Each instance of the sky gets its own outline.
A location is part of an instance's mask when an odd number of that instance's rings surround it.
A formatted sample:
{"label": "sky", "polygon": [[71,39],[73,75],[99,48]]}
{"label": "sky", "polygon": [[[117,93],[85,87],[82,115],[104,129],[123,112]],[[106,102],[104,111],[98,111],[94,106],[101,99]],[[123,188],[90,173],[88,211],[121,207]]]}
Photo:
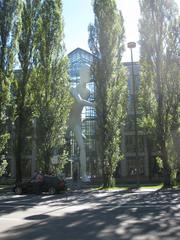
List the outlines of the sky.
{"label": "sky", "polygon": [[[92,0],[62,0],[63,6],[64,27],[65,39],[65,44],[67,52],[68,53],[78,47],[82,48],[90,52],[88,45],[88,26],[90,23],[94,23],[94,15],[92,5]],[[127,46],[127,43],[132,41],[137,43],[136,49],[133,49],[133,55],[134,61],[138,61],[139,57],[139,48],[138,41],[139,37],[138,28],[138,20],[140,16],[140,12],[138,2],[138,0],[117,0],[117,6],[122,12],[124,20],[125,34],[126,38],[125,42],[125,46]],[[130,50],[126,47],[123,57],[122,62],[126,62],[130,61]],[[180,9],[180,0],[176,0],[178,5]]]}

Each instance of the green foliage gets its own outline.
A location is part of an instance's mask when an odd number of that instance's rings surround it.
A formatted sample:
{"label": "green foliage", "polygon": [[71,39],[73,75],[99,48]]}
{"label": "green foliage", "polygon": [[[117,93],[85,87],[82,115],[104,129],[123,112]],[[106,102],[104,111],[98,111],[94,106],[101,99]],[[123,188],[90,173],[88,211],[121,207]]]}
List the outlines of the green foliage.
{"label": "green foliage", "polygon": [[176,186],[177,184],[177,170],[176,169],[172,169],[170,178],[171,180],[171,184],[172,186]]}
{"label": "green foliage", "polygon": [[20,19],[21,20],[20,31],[18,42],[18,55],[19,65],[21,70],[16,75],[16,79],[14,82],[13,89],[14,103],[16,107],[15,112],[15,129],[14,127],[15,137],[14,142],[16,165],[16,180],[21,182],[22,174],[22,156],[25,152],[26,145],[24,143],[27,138],[30,134],[28,129],[31,129],[33,114],[33,103],[31,97],[30,99],[31,92],[30,88],[32,80],[32,73],[37,63],[34,62],[34,58],[36,47],[35,37],[37,33],[37,26],[40,10],[40,1],[33,0],[33,1],[26,0],[22,2],[22,9]]}
{"label": "green foliage", "polygon": [[161,158],[160,157],[156,157],[156,162],[160,170],[164,169],[163,168],[163,162]]}
{"label": "green foliage", "polygon": [[145,0],[140,0],[141,17],[140,24],[140,34],[141,56],[140,62],[141,64],[141,82],[139,98],[141,117],[140,122],[147,134],[147,135],[155,138],[157,143],[156,146],[163,163],[164,175],[164,183],[166,186],[171,185],[171,174],[175,169],[175,164],[172,162],[176,161],[174,155],[173,151],[169,151],[172,146],[171,135],[172,131],[178,132],[179,116],[179,111],[180,87],[179,74],[178,43],[178,35],[180,20],[177,6],[174,1],[159,1],[155,0],[151,1]]}
{"label": "green foliage", "polygon": [[127,85],[126,72],[121,63],[121,57],[124,46],[123,45],[124,36],[123,19],[121,14],[117,9],[115,1],[104,1],[96,0],[94,2],[95,24],[89,26],[89,45],[92,52],[97,58],[96,58],[92,67],[96,86],[96,101],[97,123],[97,132],[98,150],[99,160],[101,161],[102,165],[104,180],[104,185],[109,186],[111,185],[113,174],[117,166],[118,161],[122,158],[122,154],[120,150],[121,138],[121,127],[125,118],[127,94]]}
{"label": "green foliage", "polygon": [[[63,34],[62,6],[61,1],[54,0],[52,1],[43,1],[38,24],[38,33],[36,36],[37,48],[36,57],[38,62],[38,66],[34,71],[35,76],[31,86],[32,94],[31,98],[34,102],[34,110],[37,120],[37,136],[38,154],[39,160],[44,161],[44,169],[47,173],[50,169],[50,160],[52,155],[56,153],[61,156],[64,156],[64,151],[66,144],[65,137],[67,121],[70,107],[70,99],[67,69],[68,69],[68,62],[64,52]],[[65,162],[62,160],[61,164]]]}
{"label": "green foliage", "polygon": [[69,157],[69,153],[64,149],[58,157],[58,163],[51,166],[52,171],[57,175],[61,174],[63,172],[64,166],[67,162]]}
{"label": "green foliage", "polygon": [[0,164],[0,176],[2,176],[5,172],[8,164],[7,160],[3,160]]}
{"label": "green foliage", "polygon": [[0,153],[2,153],[5,148],[7,142],[9,138],[9,133],[5,133],[1,135],[0,138]]}
{"label": "green foliage", "polygon": [[19,16],[21,8],[20,2],[16,0],[2,0],[0,4],[0,155],[6,154],[7,150],[7,143],[10,136],[9,129],[9,125],[13,115],[14,109],[11,92],[11,89],[14,78],[13,73],[13,67],[16,51],[18,34],[19,32]]}
{"label": "green foliage", "polygon": [[138,124],[140,128],[143,128],[141,129],[145,130],[146,134],[150,135],[150,133],[151,135],[156,126],[155,120],[150,116],[151,115],[147,113],[145,117],[143,114],[139,121],[139,124]]}
{"label": "green foliage", "polygon": [[[56,150],[61,157],[60,169],[66,160],[65,145],[65,134],[70,102],[69,99],[69,89],[67,69],[68,65],[67,59],[64,55],[62,7],[61,1],[57,0],[52,1],[28,0],[22,1],[9,0],[0,2],[0,43],[1,47],[0,72],[0,150],[0,154],[6,153],[6,147],[10,134],[8,130],[13,130],[13,141],[15,152],[17,181],[20,181],[22,176],[22,157],[26,152],[26,146],[25,142],[27,138],[34,138],[36,136],[31,133],[33,128],[32,122],[37,123],[37,142],[39,149],[38,154],[43,161],[49,161],[53,151]],[[21,70],[15,72],[15,78],[12,71],[14,66],[19,66]]]}

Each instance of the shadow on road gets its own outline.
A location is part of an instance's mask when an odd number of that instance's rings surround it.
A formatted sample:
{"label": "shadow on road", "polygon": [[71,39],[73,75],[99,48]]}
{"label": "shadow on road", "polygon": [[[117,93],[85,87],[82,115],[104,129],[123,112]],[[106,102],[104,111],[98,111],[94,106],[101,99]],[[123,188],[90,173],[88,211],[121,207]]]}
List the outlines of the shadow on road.
{"label": "shadow on road", "polygon": [[[24,220],[29,220],[24,224],[3,233],[3,240],[32,240],[40,239],[47,240],[97,240],[144,240],[168,239],[169,240],[180,239],[180,209],[179,211],[180,194],[180,190],[158,190],[160,191],[150,193],[128,192],[112,192],[108,194],[104,193],[87,192],[75,193],[71,193],[67,200],[63,199],[65,205],[81,205],[91,203],[97,203],[96,207],[71,212],[67,212],[64,216],[51,216],[47,213],[28,217]],[[34,199],[31,204],[38,204],[42,200],[44,204],[53,204],[54,207],[59,204],[60,198],[50,196],[49,198],[45,199]],[[13,199],[15,204],[18,198]],[[26,195],[22,198],[26,201]],[[23,205],[25,209],[27,206]],[[12,209],[14,212],[16,209]]]}

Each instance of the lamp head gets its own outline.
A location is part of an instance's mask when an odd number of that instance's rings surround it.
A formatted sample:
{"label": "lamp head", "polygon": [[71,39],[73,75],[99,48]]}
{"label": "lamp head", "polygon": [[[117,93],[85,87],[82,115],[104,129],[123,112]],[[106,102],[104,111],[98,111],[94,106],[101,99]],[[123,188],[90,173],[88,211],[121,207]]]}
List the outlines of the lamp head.
{"label": "lamp head", "polygon": [[127,47],[131,49],[136,47],[136,43],[134,42],[129,42],[127,45]]}

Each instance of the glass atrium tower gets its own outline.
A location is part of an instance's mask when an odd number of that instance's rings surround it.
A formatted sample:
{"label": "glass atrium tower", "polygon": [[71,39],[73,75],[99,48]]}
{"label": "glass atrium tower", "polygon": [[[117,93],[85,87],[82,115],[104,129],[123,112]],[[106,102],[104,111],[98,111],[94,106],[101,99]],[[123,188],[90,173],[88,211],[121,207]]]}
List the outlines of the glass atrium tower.
{"label": "glass atrium tower", "polygon": [[[95,109],[88,106],[83,109],[81,116],[82,131],[84,136],[84,140],[86,147],[87,174],[88,173],[92,178],[93,175],[97,175],[96,171],[97,167],[96,156],[95,132],[95,119],[96,115],[95,113]],[[93,60],[93,55],[82,49],[78,48],[68,54],[70,64],[69,68],[70,82],[71,87],[76,87],[76,86],[79,82],[80,78],[79,73],[80,68],[85,64],[91,65]],[[70,157],[72,161],[73,165],[73,168],[77,167],[79,172],[79,148],[73,135],[73,134],[72,130],[70,133]],[[93,102],[94,100],[94,82],[92,79],[87,85],[90,91],[90,96],[88,100]]]}

